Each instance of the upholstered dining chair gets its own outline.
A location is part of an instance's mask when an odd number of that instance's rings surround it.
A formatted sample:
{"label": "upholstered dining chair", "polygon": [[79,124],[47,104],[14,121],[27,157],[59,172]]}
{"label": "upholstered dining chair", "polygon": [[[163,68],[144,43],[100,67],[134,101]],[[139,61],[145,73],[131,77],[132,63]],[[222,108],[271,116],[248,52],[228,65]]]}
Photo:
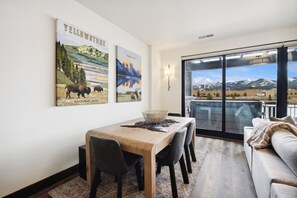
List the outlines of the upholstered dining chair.
{"label": "upholstered dining chair", "polygon": [[97,189],[98,186],[101,181],[100,173],[103,172],[116,176],[117,184],[117,196],[118,198],[122,197],[122,176],[128,172],[129,168],[135,167],[137,177],[138,187],[140,191],[144,189],[140,163],[141,156],[126,152],[120,149],[120,144],[116,140],[108,139],[97,138],[92,136],[90,139],[92,149],[95,162],[95,172],[94,174],[89,197],[92,198],[96,197]]}
{"label": "upholstered dining chair", "polygon": [[175,134],[170,144],[162,150],[156,155],[156,160],[158,164],[157,173],[161,173],[161,166],[169,166],[170,176],[171,181],[172,197],[177,198],[178,196],[177,187],[176,182],[174,164],[175,164],[180,161],[180,165],[184,182],[185,184],[189,184],[189,181],[185,164],[183,156],[183,148],[185,140],[186,134],[186,128],[184,128],[180,131],[175,133]]}
{"label": "upholstered dining chair", "polygon": [[[184,147],[186,160],[187,165],[187,169],[189,173],[192,173],[192,169],[191,164],[190,154],[191,152],[191,157],[193,162],[196,162],[196,158],[193,146],[192,140],[193,132],[196,127],[195,122],[195,120],[193,120],[189,125],[187,128],[187,131],[185,141]],[[190,150],[190,153],[189,152]]]}

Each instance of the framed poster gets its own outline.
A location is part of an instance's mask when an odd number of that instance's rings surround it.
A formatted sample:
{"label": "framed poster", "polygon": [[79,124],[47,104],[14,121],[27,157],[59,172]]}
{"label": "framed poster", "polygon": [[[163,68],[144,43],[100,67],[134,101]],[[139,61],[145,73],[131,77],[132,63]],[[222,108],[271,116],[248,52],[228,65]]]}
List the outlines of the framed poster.
{"label": "framed poster", "polygon": [[141,57],[141,56],[128,50],[118,46],[116,48],[117,55],[116,60],[116,82],[117,80],[116,89],[116,98],[117,102],[126,102],[141,101],[142,93],[141,88],[142,84]]}
{"label": "framed poster", "polygon": [[57,19],[56,57],[56,102],[57,106],[77,105],[88,104],[99,104],[108,102],[108,60],[109,56],[108,51],[108,42],[80,28],[59,19]]}

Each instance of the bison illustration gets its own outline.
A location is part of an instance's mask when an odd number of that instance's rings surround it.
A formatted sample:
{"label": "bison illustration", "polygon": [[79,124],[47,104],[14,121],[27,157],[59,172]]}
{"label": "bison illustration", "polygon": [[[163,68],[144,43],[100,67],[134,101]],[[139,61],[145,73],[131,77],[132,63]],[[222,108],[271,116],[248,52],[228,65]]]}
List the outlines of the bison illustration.
{"label": "bison illustration", "polygon": [[135,88],[135,91],[131,93],[131,100],[136,100],[140,99],[139,90],[141,90],[137,88],[136,90]]}
{"label": "bison illustration", "polygon": [[99,93],[103,91],[103,88],[102,87],[98,85],[99,86],[95,86],[94,88],[94,92],[97,91]]}
{"label": "bison illustration", "polygon": [[85,84],[75,83],[77,84],[67,85],[66,85],[65,89],[67,89],[66,92],[66,98],[71,98],[70,94],[72,93],[70,92],[77,93],[78,98],[80,98],[80,95],[85,98],[84,93],[85,95],[85,93],[89,95],[91,91],[91,88],[86,86]]}

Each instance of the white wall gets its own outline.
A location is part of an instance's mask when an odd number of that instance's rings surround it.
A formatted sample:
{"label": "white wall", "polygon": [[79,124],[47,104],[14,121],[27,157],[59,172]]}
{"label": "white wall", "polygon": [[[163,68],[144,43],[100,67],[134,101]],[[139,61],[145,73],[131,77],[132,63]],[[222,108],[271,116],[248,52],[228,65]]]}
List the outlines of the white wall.
{"label": "white wall", "polygon": [[[1,99],[0,112],[0,197],[4,196],[70,167],[78,163],[78,146],[84,144],[86,131],[90,129],[142,116],[141,112],[149,109],[150,90],[149,86],[150,80],[149,70],[150,48],[144,43],[72,0],[0,0],[0,55],[1,59],[0,68]],[[61,19],[109,41],[109,103],[105,104],[59,107],[55,107],[55,21],[57,17]],[[141,55],[143,76],[142,90],[143,96],[141,102],[125,103],[116,103],[115,92],[116,87],[115,68],[115,45],[119,45]]]}
{"label": "white wall", "polygon": [[161,96],[160,92],[161,86],[161,80],[160,80],[162,76],[161,63],[160,49],[159,49],[156,47],[152,46],[151,48],[150,46],[151,52],[150,56],[151,60],[151,79],[151,84],[150,91],[151,95],[150,100],[150,108],[155,110],[158,109],[162,109],[161,104]]}
{"label": "white wall", "polygon": [[287,28],[275,30],[265,32],[260,32],[256,34],[243,35],[243,36],[225,39],[224,40],[208,39],[204,41],[198,42],[188,46],[182,48],[167,50],[161,52],[161,65],[160,69],[165,68],[169,64],[175,68],[175,76],[171,80],[171,89],[169,92],[167,89],[167,78],[161,76],[161,105],[163,109],[167,109],[171,112],[181,112],[181,57],[183,56],[204,53],[212,52],[221,50],[232,49],[243,47],[258,45],[289,40],[297,39],[297,27],[291,27]]}

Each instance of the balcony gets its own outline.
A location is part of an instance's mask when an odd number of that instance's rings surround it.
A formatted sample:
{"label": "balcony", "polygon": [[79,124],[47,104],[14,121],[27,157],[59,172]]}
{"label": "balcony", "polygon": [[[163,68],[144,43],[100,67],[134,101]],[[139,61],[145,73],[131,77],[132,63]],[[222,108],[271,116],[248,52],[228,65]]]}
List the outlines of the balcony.
{"label": "balcony", "polygon": [[[230,133],[239,134],[243,134],[243,130],[244,126],[252,126],[252,119],[258,117],[263,118],[276,117],[276,103],[268,103],[260,101],[249,101],[235,100],[229,101],[227,99],[225,109],[225,132]],[[189,100],[188,107],[188,115],[191,117],[195,117],[196,121],[196,125],[197,129],[216,131],[222,131],[222,100],[195,100],[191,99],[193,100]],[[288,115],[291,115],[293,117],[297,117],[297,104],[290,104],[287,109]]]}

